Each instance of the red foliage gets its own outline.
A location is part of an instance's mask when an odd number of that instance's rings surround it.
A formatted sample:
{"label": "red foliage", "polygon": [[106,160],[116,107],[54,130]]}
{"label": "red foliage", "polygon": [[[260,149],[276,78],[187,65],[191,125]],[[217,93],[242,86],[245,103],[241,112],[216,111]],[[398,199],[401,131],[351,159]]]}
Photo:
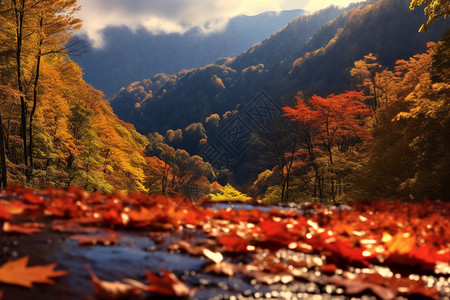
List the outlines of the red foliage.
{"label": "red foliage", "polygon": [[[1,196],[13,201],[1,201],[0,206],[0,219],[6,232],[20,232],[38,235],[42,225],[36,223],[16,225],[4,222],[19,215],[22,223],[27,215],[36,218],[47,216],[60,219],[51,226],[52,230],[86,234],[71,237],[79,240],[82,245],[100,244],[109,245],[119,242],[119,234],[107,228],[153,230],[148,236],[161,245],[169,231],[189,229],[206,235],[207,239],[194,242],[181,240],[169,246],[171,250],[181,249],[192,255],[208,257],[213,264],[206,267],[205,271],[231,276],[238,274],[251,277],[264,283],[289,282],[297,278],[312,280],[302,268],[321,270],[322,274],[333,275],[339,268],[348,269],[352,266],[363,266],[369,269],[375,264],[388,267],[392,264],[429,272],[449,273],[450,255],[450,204],[441,202],[405,203],[387,201],[351,204],[350,209],[332,209],[316,204],[302,206],[302,211],[308,211],[308,217],[293,209],[273,209],[268,212],[257,209],[214,209],[202,206],[187,205],[186,199],[155,195],[131,194],[127,197],[114,194],[88,193],[76,188],[65,191],[48,188],[44,191],[34,191],[17,186],[11,186]],[[395,295],[407,295],[416,294],[436,299],[437,291],[433,288],[428,288],[420,281],[411,282],[409,278],[394,278],[368,274],[328,278],[328,282],[346,287],[348,295],[368,290],[385,299],[390,299]],[[146,291],[171,296],[185,296],[193,293],[173,274],[163,270],[164,277],[146,274],[151,284]],[[234,257],[238,254],[250,256],[252,263],[247,265],[233,265],[221,253]],[[285,260],[276,258],[274,251],[292,251],[291,257]],[[316,256],[302,261],[297,259],[305,254]],[[92,224],[108,228],[84,227]]]}

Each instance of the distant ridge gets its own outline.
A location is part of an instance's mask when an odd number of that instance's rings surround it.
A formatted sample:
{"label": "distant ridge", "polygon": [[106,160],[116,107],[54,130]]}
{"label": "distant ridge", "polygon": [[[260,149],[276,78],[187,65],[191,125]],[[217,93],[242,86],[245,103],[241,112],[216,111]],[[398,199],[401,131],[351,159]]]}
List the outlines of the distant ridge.
{"label": "distant ridge", "polygon": [[74,39],[72,43],[83,43],[87,47],[82,55],[75,55],[71,58],[78,63],[84,70],[84,79],[96,88],[102,90],[109,98],[122,87],[126,86],[135,81],[149,78],[158,73],[175,73],[182,69],[189,69],[209,64],[215,62],[218,58],[226,56],[233,57],[244,51],[254,44],[265,38],[274,32],[282,28],[293,19],[306,13],[303,9],[278,12],[267,12],[252,16],[242,15],[232,18],[223,32],[219,32],[205,35],[194,28],[183,35],[177,34],[152,34],[143,29],[133,32],[125,27],[109,27],[103,31],[105,47],[101,49],[93,49],[83,37],[79,36]]}

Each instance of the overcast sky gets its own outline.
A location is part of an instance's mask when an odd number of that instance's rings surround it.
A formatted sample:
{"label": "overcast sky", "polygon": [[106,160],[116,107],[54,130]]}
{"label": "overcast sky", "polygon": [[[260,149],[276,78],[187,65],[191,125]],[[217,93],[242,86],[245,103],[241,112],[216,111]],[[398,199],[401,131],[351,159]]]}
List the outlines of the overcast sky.
{"label": "overcast sky", "polygon": [[153,33],[183,33],[190,29],[197,27],[206,33],[223,29],[230,18],[242,14],[252,15],[268,11],[277,11],[301,8],[311,12],[331,5],[346,6],[356,0],[78,0],[82,7],[80,16],[83,20],[83,33],[87,35],[95,47],[103,46],[101,31],[108,26],[126,26],[133,30],[144,28]]}

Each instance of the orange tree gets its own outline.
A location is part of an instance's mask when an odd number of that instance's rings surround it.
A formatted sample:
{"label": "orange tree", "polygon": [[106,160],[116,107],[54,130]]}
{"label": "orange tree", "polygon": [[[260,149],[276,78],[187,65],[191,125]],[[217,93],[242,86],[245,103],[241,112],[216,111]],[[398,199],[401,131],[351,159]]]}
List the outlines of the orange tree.
{"label": "orange tree", "polygon": [[297,152],[299,160],[298,166],[306,170],[306,175],[312,179],[303,182],[312,184],[311,197],[322,199],[328,196],[335,202],[345,191],[344,177],[351,171],[357,148],[359,141],[370,137],[364,126],[364,116],[370,114],[370,110],[363,103],[364,97],[361,92],[350,91],[336,95],[332,94],[325,98],[315,95],[308,101],[300,98],[295,108],[284,107],[285,115],[292,118],[292,120],[300,124],[303,147]]}

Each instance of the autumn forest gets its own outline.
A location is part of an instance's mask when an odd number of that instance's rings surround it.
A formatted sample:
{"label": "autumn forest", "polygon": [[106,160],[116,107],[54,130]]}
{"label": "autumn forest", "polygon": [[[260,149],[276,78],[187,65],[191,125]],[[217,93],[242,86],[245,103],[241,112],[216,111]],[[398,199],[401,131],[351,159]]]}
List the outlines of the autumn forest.
{"label": "autumn forest", "polygon": [[[447,299],[450,292],[450,242],[449,238],[450,164],[450,35],[448,22],[449,0],[369,0],[343,7],[331,6],[310,14],[299,10],[264,40],[248,46],[239,40],[247,50],[233,57],[215,57],[216,61],[200,61],[201,55],[195,56],[198,65],[169,74],[139,68],[145,59],[152,66],[172,65],[173,56],[139,56],[116,31],[104,31],[104,39],[116,44],[95,50],[81,33],[80,0],[0,0],[0,221],[3,226],[0,236],[0,299],[44,299],[45,294],[63,299],[85,299],[91,288],[98,299],[137,299],[143,296],[206,299],[237,295],[237,299],[278,298],[282,299],[307,298],[313,295],[372,297],[384,299],[408,298]],[[57,289],[46,288],[37,296],[21,289],[70,277],[66,271],[55,271],[55,259],[79,281],[83,291],[75,291],[69,278]],[[141,31],[130,31],[130,41],[159,40],[161,49],[173,47],[184,34],[146,37]],[[238,25],[256,30],[266,20],[283,21],[295,12],[238,19]],[[122,261],[129,251],[156,262],[137,275],[138,260],[126,267]],[[191,31],[192,47],[184,51],[206,51],[212,56],[223,47],[194,48],[204,42]],[[115,84],[140,73],[148,76],[122,87]],[[97,255],[102,253],[117,263],[105,267]],[[109,100],[95,84],[117,91]],[[118,77],[100,66],[121,65]],[[37,247],[43,252],[30,260],[36,267],[25,267]],[[223,31],[227,39],[238,41],[232,29]],[[171,262],[176,255],[189,271]],[[128,50],[131,54],[120,65],[117,59]],[[81,267],[69,263],[68,252]],[[86,78],[99,77],[90,84]],[[42,247],[41,239],[50,241]]]}

